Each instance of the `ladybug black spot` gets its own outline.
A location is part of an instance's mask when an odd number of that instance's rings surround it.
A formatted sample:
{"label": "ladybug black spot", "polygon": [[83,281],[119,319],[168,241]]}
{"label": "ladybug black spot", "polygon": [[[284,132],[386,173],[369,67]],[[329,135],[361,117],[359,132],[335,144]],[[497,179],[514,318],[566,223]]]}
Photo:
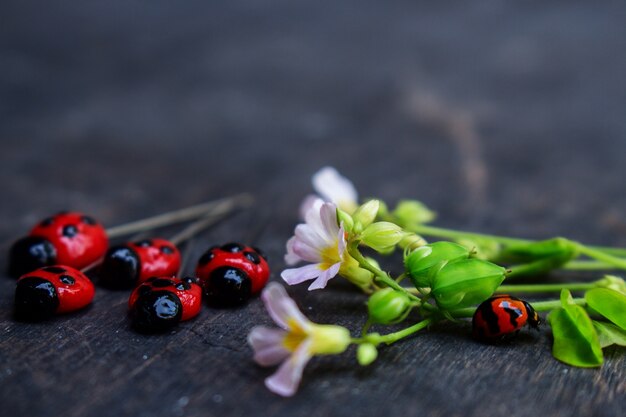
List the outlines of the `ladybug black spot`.
{"label": "ladybug black spot", "polygon": [[182,304],[179,298],[173,293],[169,291],[152,291],[139,297],[131,309],[130,315],[134,326],[139,332],[162,332],[170,329],[180,322],[182,315]]}
{"label": "ladybug black spot", "polygon": [[105,255],[100,275],[101,283],[106,287],[118,289],[126,289],[134,287],[138,279],[140,272],[140,261],[138,256],[134,250],[125,245],[111,247]]}
{"label": "ladybug black spot", "polygon": [[54,286],[51,282],[39,277],[26,277],[19,280],[16,288],[15,299],[15,317],[21,320],[38,321],[51,317],[56,311],[59,305],[59,301],[57,293]]}
{"label": "ladybug black spot", "polygon": [[62,232],[65,237],[71,238],[77,235],[78,234],[78,230],[76,226],[71,224],[63,227],[63,231]]}
{"label": "ladybug black spot", "polygon": [[262,250],[257,247],[252,247],[253,250],[264,259],[265,259],[267,263],[268,260],[268,258],[267,256]]}
{"label": "ladybug black spot", "polygon": [[138,241],[134,244],[140,247],[149,247],[152,245],[152,241],[148,239],[143,239],[145,240]]}
{"label": "ladybug black spot", "polygon": [[66,269],[63,268],[58,266],[52,266],[48,267],[42,268],[42,270],[48,272],[56,274],[61,274],[66,272]]}
{"label": "ladybug black spot", "polygon": [[170,280],[168,279],[158,278],[152,281],[152,286],[156,288],[160,288],[167,287],[173,285],[173,282]]}
{"label": "ladybug black spot", "polygon": [[92,226],[97,224],[96,220],[93,217],[89,216],[82,216],[81,218],[81,222],[88,225],[92,225]]}
{"label": "ladybug black spot", "polygon": [[184,290],[188,290],[191,288],[191,284],[183,281],[183,282],[176,284],[175,288],[178,290],[182,291]]}
{"label": "ladybug black spot", "polygon": [[52,243],[46,239],[34,236],[29,236],[16,241],[11,247],[9,256],[8,271],[10,276],[19,277],[36,269],[46,266],[52,265],[56,263],[56,250]]}
{"label": "ladybug black spot", "polygon": [[68,275],[63,275],[59,278],[61,282],[68,285],[72,285],[75,283],[75,279],[72,277]]}
{"label": "ladybug black spot", "polygon": [[251,262],[258,265],[260,262],[260,258],[258,254],[253,252],[246,251],[245,253],[244,251],[244,256]]}
{"label": "ladybug black spot", "polygon": [[40,222],[40,226],[46,227],[52,225],[54,222],[54,218],[52,217],[48,217]]}
{"label": "ladybug black spot", "polygon": [[226,266],[214,269],[205,283],[204,289],[210,303],[215,306],[222,307],[227,307],[241,305],[248,301],[251,295],[251,281],[248,275],[242,269]]}
{"label": "ladybug black spot", "polygon": [[170,246],[164,245],[160,247],[160,249],[161,253],[166,254],[172,254],[174,253],[174,249]]}
{"label": "ladybug black spot", "polygon": [[236,253],[240,252],[244,250],[244,247],[240,244],[232,242],[221,246],[222,250],[227,252]]}
{"label": "ladybug black spot", "polygon": [[139,288],[138,292],[139,296],[145,295],[153,291],[152,290],[150,286],[151,285],[141,285]]}
{"label": "ladybug black spot", "polygon": [[199,265],[204,265],[209,263],[214,257],[215,256],[212,249],[209,249],[208,251],[203,254],[200,258],[198,262]]}

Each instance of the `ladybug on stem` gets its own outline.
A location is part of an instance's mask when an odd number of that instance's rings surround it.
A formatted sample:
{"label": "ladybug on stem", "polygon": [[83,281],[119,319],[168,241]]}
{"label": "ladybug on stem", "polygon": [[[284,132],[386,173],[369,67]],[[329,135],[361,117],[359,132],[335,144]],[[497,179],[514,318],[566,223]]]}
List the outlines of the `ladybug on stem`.
{"label": "ladybug on stem", "polygon": [[78,269],[82,269],[94,263],[104,256],[108,246],[108,239],[105,229],[93,218],[78,212],[61,212],[40,222],[30,231],[29,235],[15,242],[10,249],[8,273],[12,276],[19,277],[38,268],[59,264],[65,265]]}
{"label": "ladybug on stem", "polygon": [[34,321],[42,320],[57,314],[67,313],[84,308],[92,302],[95,292],[94,285],[87,276],[78,270],[67,266],[55,265],[41,268],[22,276],[17,282],[15,297],[15,314],[18,319]]}
{"label": "ladybug on stem", "polygon": [[240,305],[244,303],[253,295],[261,291],[269,279],[270,271],[266,256],[257,248],[236,243],[229,243],[219,247],[215,246],[206,251],[199,259],[195,273],[199,277],[209,302],[215,306],[224,307]]}
{"label": "ladybug on stem", "polygon": [[150,333],[167,331],[182,321],[188,320],[198,315],[201,308],[202,289],[197,278],[188,277],[182,279],[171,277],[151,277],[134,289],[129,298],[129,306],[130,316],[134,327],[141,332]]}
{"label": "ladybug on stem", "polygon": [[151,277],[158,276],[173,276],[177,274],[181,264],[181,254],[174,244],[167,240],[159,238],[153,238],[111,247],[105,255],[100,273],[101,282],[107,287],[120,289],[131,288]]}
{"label": "ladybug on stem", "polygon": [[472,318],[473,336],[481,341],[495,341],[517,332],[526,324],[537,330],[541,321],[537,313],[529,303],[525,301],[509,295],[503,294],[491,297],[479,305]]}

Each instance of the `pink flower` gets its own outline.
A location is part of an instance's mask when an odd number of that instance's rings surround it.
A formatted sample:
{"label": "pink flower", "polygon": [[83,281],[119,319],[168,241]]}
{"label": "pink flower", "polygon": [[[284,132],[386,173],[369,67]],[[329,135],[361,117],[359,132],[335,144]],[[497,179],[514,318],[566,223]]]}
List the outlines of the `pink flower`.
{"label": "pink flower", "polygon": [[350,333],[346,328],[334,325],[321,325],[311,322],[300,312],[295,303],[287,294],[285,290],[280,284],[270,283],[263,292],[261,297],[271,317],[281,329],[275,329],[259,326],[253,328],[248,337],[248,342],[254,350],[254,360],[261,366],[271,366],[281,364],[277,372],[265,379],[265,384],[270,391],[283,396],[290,396],[294,394],[299,386],[304,368],[313,355],[341,354],[351,343]]}
{"label": "pink flower", "polygon": [[300,207],[301,218],[305,218],[307,213],[317,202],[322,201],[332,202],[342,210],[350,214],[354,212],[358,206],[358,194],[356,189],[350,180],[340,174],[335,168],[327,166],[322,168],[313,175],[312,180],[314,189],[321,198],[316,195],[310,195],[305,198]]}
{"label": "pink flower", "polygon": [[284,261],[289,265],[293,265],[301,261],[309,262],[310,264],[297,268],[285,269],[280,276],[290,285],[298,284],[308,280],[314,280],[308,290],[324,288],[329,280],[337,275],[344,259],[344,254],[346,247],[346,241],[343,227],[338,225],[336,206],[332,203],[325,203],[318,201],[306,214],[306,223],[296,226],[295,234],[287,243],[287,253]]}

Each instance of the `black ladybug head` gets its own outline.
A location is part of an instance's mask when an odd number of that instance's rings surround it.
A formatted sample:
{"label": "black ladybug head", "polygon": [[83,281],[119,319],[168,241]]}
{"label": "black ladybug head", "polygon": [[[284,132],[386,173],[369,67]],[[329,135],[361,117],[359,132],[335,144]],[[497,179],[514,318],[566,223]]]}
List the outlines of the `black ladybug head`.
{"label": "black ladybug head", "polygon": [[27,236],[15,242],[10,249],[8,271],[9,275],[15,277],[19,277],[41,267],[52,265],[56,263],[56,249],[50,241],[44,238],[35,236]]}
{"label": "black ladybug head", "polygon": [[59,305],[58,295],[54,286],[50,281],[37,277],[24,277],[18,281],[15,296],[15,315],[18,320],[37,321],[51,317],[55,312]]}
{"label": "black ladybug head", "polygon": [[157,290],[155,291],[148,291],[141,294],[140,295],[131,309],[130,314],[133,325],[136,330],[145,333],[150,333],[163,332],[169,330],[180,322],[182,315],[182,304],[179,298],[175,294],[170,291],[164,290]]}
{"label": "black ladybug head", "polygon": [[526,306],[527,314],[528,316],[527,321],[530,327],[538,330],[541,323],[541,319],[538,314],[530,304],[529,302],[523,301],[525,308]]}
{"label": "black ladybug head", "polygon": [[102,285],[110,288],[121,289],[133,288],[136,284],[140,273],[140,259],[136,252],[128,246],[124,245],[119,245],[109,249],[105,255],[100,272],[100,278]]}
{"label": "black ladybug head", "polygon": [[212,271],[208,278],[204,283],[204,289],[210,304],[219,307],[229,307],[241,305],[248,301],[251,296],[251,281],[247,273],[238,268],[227,266],[222,266]]}

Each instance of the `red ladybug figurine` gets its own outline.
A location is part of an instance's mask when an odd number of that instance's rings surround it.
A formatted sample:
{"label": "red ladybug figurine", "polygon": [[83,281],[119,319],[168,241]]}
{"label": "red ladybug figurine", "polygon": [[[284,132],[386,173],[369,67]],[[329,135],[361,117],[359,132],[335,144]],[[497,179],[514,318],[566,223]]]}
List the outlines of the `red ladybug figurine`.
{"label": "red ladybug figurine", "polygon": [[159,276],[173,276],[177,274],[181,264],[181,255],[176,246],[167,240],[159,238],[153,238],[111,247],[105,255],[100,273],[100,279],[105,286],[112,288],[133,288],[150,277]]}
{"label": "red ladybug figurine", "polygon": [[231,306],[243,304],[254,294],[258,293],[266,284],[269,278],[270,272],[266,257],[259,249],[237,243],[231,243],[218,247],[213,247],[203,254],[197,263],[196,274],[200,280],[210,303],[217,306]]}
{"label": "red ladybug figurine", "polygon": [[44,219],[31,230],[28,236],[16,241],[11,248],[9,258],[9,275],[18,277],[39,268],[56,264],[66,265],[78,269],[82,269],[94,263],[103,257],[108,247],[108,238],[104,228],[93,218],[77,212],[63,212],[54,216]]}
{"label": "red ladybug figurine", "polygon": [[35,321],[48,318],[55,314],[67,313],[84,308],[92,302],[95,292],[94,286],[87,276],[78,270],[67,266],[55,265],[41,268],[22,276],[17,282],[15,297],[15,311],[17,319],[31,320]]}
{"label": "red ladybug figurine", "polygon": [[189,277],[181,279],[166,277],[151,277],[138,286],[131,294],[129,301],[129,309],[133,326],[139,331],[148,333],[165,331],[175,326],[181,321],[186,321],[198,315],[201,307],[202,290],[198,283],[198,279]]}
{"label": "red ladybug figurine", "polygon": [[506,294],[494,296],[481,303],[474,314],[472,322],[473,330],[473,334],[477,339],[485,341],[495,341],[502,338],[519,331],[523,326],[527,324],[536,330],[541,321],[538,315],[531,305],[527,302]]}

